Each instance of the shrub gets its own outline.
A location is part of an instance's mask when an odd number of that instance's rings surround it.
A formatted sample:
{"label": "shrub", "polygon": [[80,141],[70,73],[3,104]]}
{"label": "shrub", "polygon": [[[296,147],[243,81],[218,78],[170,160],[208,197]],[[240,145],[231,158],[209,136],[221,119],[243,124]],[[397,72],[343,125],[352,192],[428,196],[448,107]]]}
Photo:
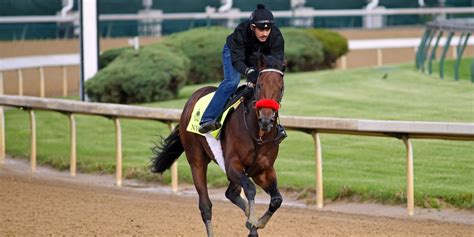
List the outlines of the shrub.
{"label": "shrub", "polygon": [[111,49],[102,53],[99,57],[99,69],[105,68],[108,65],[118,57],[122,52],[129,51],[133,51],[133,48],[131,47],[124,47],[120,48],[117,48]]}
{"label": "shrub", "polygon": [[88,97],[93,101],[115,103],[138,103],[155,101],[169,99],[176,97],[178,91],[184,84],[186,79],[186,75],[189,70],[189,60],[180,52],[164,46],[156,46],[154,47],[144,47],[137,52],[133,50],[123,52],[109,65],[99,72],[92,78],[86,82],[85,87]]}
{"label": "shrub", "polygon": [[321,29],[309,29],[308,31],[313,37],[321,42],[323,46],[324,56],[324,65],[322,66],[329,67],[333,67],[338,58],[342,56],[348,52],[348,42],[346,38],[342,36],[338,33],[333,31]]}
{"label": "shrub", "polygon": [[[118,48],[107,51],[102,54],[99,61],[101,70],[95,77],[86,83],[86,92],[91,99],[95,101],[121,103],[129,103],[146,102],[173,98],[183,84],[196,84],[221,81],[223,77],[221,55],[223,46],[232,30],[221,27],[207,27],[205,28],[197,28],[184,32],[176,33],[165,38],[158,43],[143,47],[137,53],[130,47]],[[324,67],[331,67],[338,58],[347,52],[347,40],[335,32],[324,30],[288,28],[281,29],[285,39],[285,57],[287,61],[287,68],[289,72],[314,70]]]}
{"label": "shrub", "polygon": [[163,44],[181,50],[191,61],[190,69],[188,75],[187,84],[198,84],[208,82],[212,82],[221,81],[223,76],[222,65],[222,49],[226,41],[227,36],[232,32],[230,30],[222,27],[211,27],[207,28],[198,28],[187,31],[174,34],[157,44]]}
{"label": "shrub", "polygon": [[308,71],[317,69],[324,59],[323,48],[322,44],[311,35],[307,30],[294,28],[281,28],[285,41],[285,57],[287,61],[287,70],[292,72],[299,71]]}

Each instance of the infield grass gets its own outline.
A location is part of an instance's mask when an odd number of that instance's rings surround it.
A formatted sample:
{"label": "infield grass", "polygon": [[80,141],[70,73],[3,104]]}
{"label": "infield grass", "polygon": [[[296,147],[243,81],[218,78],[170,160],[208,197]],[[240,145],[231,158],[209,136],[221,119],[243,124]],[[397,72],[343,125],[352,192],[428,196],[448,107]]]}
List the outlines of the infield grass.
{"label": "infield grass", "polygon": [[[396,65],[387,67],[285,74],[285,96],[282,103],[281,115],[289,115],[388,120],[459,122],[474,123],[474,85],[467,78],[457,82],[450,78],[440,79],[435,76],[429,76],[413,69],[412,65]],[[402,141],[392,138],[371,137],[344,135],[322,134],[324,185],[325,201],[341,198],[349,198],[361,201],[372,200],[384,203],[406,203],[406,167],[405,148]],[[447,204],[469,209],[474,209],[474,141],[412,140],[414,149],[415,201],[417,206],[441,207]],[[103,117],[76,115],[77,131],[77,150],[78,170],[82,172],[115,173],[115,145],[113,121]],[[310,202],[314,202],[315,174],[314,144],[310,135],[290,131],[289,136],[282,144],[276,167],[280,187],[295,189]],[[169,182],[169,171],[161,178],[148,172],[146,167],[151,156],[150,148],[158,135],[166,136],[170,133],[167,126],[158,122],[122,119],[123,147],[124,177],[138,178],[143,180]],[[37,110],[37,158],[39,164],[46,164],[61,169],[69,169],[69,126],[67,117],[58,113]],[[28,158],[30,150],[28,113],[13,108],[5,112],[7,154]],[[205,85],[185,87],[180,93],[180,99],[150,104],[144,106],[168,108],[181,108],[192,92]],[[227,184],[226,178],[216,165],[210,165],[208,177],[211,186],[223,186]],[[183,155],[178,164],[180,182],[192,183],[189,167]]]}

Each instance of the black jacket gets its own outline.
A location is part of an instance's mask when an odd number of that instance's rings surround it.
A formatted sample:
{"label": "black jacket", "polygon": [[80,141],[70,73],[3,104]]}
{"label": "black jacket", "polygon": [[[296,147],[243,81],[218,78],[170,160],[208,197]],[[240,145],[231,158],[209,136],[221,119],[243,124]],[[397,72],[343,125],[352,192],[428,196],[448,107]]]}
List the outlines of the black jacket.
{"label": "black jacket", "polygon": [[252,56],[255,52],[259,52],[265,55],[270,55],[282,61],[284,60],[284,40],[280,30],[275,26],[273,25],[269,36],[265,42],[260,42],[250,28],[250,21],[248,20],[241,23],[235,28],[234,32],[227,37],[227,44],[231,51],[232,64],[239,73],[244,74],[248,67],[256,67],[256,60]]}

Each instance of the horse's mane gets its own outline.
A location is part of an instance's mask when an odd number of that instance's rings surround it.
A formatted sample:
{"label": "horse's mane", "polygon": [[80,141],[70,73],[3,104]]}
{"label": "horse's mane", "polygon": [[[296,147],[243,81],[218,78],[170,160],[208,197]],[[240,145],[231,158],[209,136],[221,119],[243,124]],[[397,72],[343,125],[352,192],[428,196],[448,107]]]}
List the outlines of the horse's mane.
{"label": "horse's mane", "polygon": [[284,72],[286,68],[286,62],[270,55],[268,56],[258,52],[256,52],[251,56],[249,61],[254,65],[265,65],[264,69],[276,69],[281,71]]}
{"label": "horse's mane", "polygon": [[266,68],[272,69],[276,69],[281,71],[284,72],[286,68],[284,61],[278,59],[278,58],[271,56],[265,56],[264,58],[263,56],[264,63],[265,61]]}

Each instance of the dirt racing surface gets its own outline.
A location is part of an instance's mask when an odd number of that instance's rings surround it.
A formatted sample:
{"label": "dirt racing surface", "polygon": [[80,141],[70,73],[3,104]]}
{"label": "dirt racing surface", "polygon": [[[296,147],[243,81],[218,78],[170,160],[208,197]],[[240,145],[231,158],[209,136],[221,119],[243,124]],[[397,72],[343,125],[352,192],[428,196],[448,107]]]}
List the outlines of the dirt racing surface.
{"label": "dirt racing surface", "polygon": [[[77,177],[73,178],[65,174],[54,176],[40,169],[33,175],[29,174],[27,165],[21,169],[13,168],[8,158],[6,164],[0,167],[0,236],[87,235],[111,236],[122,235],[149,236],[205,236],[206,234],[197,205],[197,197],[193,195],[179,195],[162,192],[149,192],[130,185],[120,188],[107,184],[101,176],[84,181]],[[328,211],[322,211],[311,208],[292,207],[285,205],[277,211],[265,229],[259,231],[260,236],[431,236],[474,236],[474,224],[469,221],[450,221],[421,219],[407,216],[398,217],[374,216]],[[247,236],[244,214],[229,201],[213,200],[213,225],[216,236]],[[267,205],[260,204],[256,207],[259,215],[265,211]],[[474,216],[468,214],[466,218]]]}

